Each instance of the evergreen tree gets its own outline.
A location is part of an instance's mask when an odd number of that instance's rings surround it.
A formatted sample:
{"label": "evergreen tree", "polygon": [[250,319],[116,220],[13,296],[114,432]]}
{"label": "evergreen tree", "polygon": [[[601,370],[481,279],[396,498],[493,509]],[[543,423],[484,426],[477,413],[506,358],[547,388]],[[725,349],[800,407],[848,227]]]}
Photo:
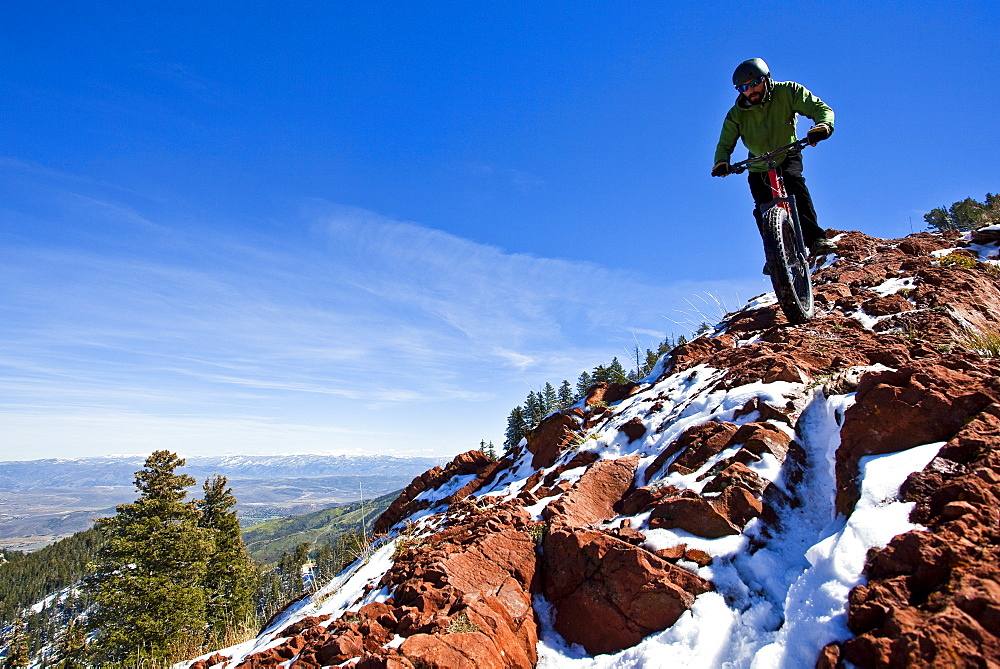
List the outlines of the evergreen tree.
{"label": "evergreen tree", "polygon": [[596,365],[591,376],[593,383],[608,383],[610,377],[608,368],[602,365]]}
{"label": "evergreen tree", "polygon": [[85,654],[86,638],[82,624],[75,619],[71,619],[59,639],[56,654],[57,666],[61,669],[83,669],[86,665],[81,661]]}
{"label": "evergreen tree", "polygon": [[145,468],[136,473],[135,484],[140,496],[134,503],[117,505],[117,515],[97,521],[108,542],[98,553],[94,577],[88,578],[87,588],[92,592],[95,606],[89,622],[97,633],[92,648],[100,662],[137,663],[144,659],[180,659],[191,650],[199,650],[206,625],[204,581],[209,557],[213,548],[210,531],[198,525],[200,514],[194,502],[186,501],[186,489],[196,483],[192,477],[173,473],[185,461],[169,451],[155,451],[145,462]]}
{"label": "evergreen tree", "polygon": [[26,667],[30,664],[30,641],[26,631],[24,622],[18,618],[14,623],[7,645],[7,655],[4,662],[4,669]]}
{"label": "evergreen tree", "polygon": [[545,415],[543,403],[543,399],[540,394],[536,394],[534,391],[530,391],[525,401],[524,408],[524,412],[526,420],[530,429],[535,428]]}
{"label": "evergreen tree", "polygon": [[576,385],[577,392],[580,397],[586,394],[590,387],[592,387],[596,382],[586,370],[579,375]]}
{"label": "evergreen tree", "polygon": [[618,384],[623,384],[628,382],[625,370],[617,357],[614,357],[611,364],[607,368],[607,382]]}
{"label": "evergreen tree", "polygon": [[986,226],[1000,223],[1000,194],[986,193],[985,203],[970,198],[955,202],[947,209],[943,207],[933,209],[923,216],[929,228],[944,231],[956,230],[961,231],[970,231]]}
{"label": "evergreen tree", "polygon": [[558,396],[555,389],[550,382],[546,382],[542,392],[542,418],[550,414],[558,409]]}
{"label": "evergreen tree", "polygon": [[575,403],[575,398],[571,384],[568,380],[563,380],[558,391],[558,408],[563,409]]}
{"label": "evergreen tree", "polygon": [[642,377],[646,376],[652,371],[660,357],[663,353],[659,351],[654,351],[647,349],[644,362],[643,363],[643,372]]}
{"label": "evergreen tree", "polygon": [[498,458],[495,448],[492,441],[487,444],[486,440],[481,440],[480,447],[480,451],[485,455],[492,461],[496,461]]}
{"label": "evergreen tree", "polygon": [[209,639],[214,642],[225,640],[227,631],[240,631],[251,627],[255,624],[253,600],[259,578],[258,570],[247,553],[242,539],[240,525],[235,510],[236,500],[227,484],[227,478],[217,475],[204,482],[204,498],[196,502],[201,514],[199,526],[209,531],[214,538],[214,550],[209,557],[204,585],[206,601],[206,621],[209,627]]}
{"label": "evergreen tree", "polygon": [[509,451],[515,448],[528,431],[528,426],[524,411],[520,406],[516,406],[512,410],[508,418],[504,444],[505,449]]}

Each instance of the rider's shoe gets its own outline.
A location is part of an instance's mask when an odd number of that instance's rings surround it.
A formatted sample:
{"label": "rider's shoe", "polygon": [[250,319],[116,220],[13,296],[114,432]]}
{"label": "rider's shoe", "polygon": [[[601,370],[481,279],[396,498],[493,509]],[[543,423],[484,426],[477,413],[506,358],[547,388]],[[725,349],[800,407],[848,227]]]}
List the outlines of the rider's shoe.
{"label": "rider's shoe", "polygon": [[812,255],[817,256],[831,253],[836,251],[837,246],[833,241],[826,238],[819,238],[810,244],[810,251]]}

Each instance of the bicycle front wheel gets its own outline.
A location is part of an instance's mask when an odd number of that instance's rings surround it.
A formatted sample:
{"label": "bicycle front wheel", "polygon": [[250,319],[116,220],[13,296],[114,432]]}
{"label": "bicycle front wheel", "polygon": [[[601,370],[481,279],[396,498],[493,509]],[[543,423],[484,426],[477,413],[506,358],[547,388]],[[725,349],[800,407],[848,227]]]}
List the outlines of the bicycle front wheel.
{"label": "bicycle front wheel", "polygon": [[769,266],[771,280],[779,303],[788,320],[795,324],[804,323],[813,317],[814,309],[812,287],[808,261],[797,242],[795,228],[788,211],[782,206],[772,206],[764,215],[764,223],[762,232],[766,258]]}

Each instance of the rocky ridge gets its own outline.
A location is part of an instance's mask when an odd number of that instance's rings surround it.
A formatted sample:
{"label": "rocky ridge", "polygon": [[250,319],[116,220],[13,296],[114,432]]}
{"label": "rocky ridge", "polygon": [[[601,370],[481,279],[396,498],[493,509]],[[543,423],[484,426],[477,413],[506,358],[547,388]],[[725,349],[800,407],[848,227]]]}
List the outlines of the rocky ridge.
{"label": "rocky ridge", "polygon": [[[924,233],[897,240],[875,239],[857,232],[837,233],[838,252],[814,271],[818,317],[805,325],[789,326],[770,295],[756,299],[707,334],[669,352],[646,380],[625,386],[597,384],[579,404],[545,419],[521,444],[497,463],[474,451],[416,478],[377,523],[380,537],[366,556],[316,594],[291,607],[255,640],[194,662],[189,666],[268,667],[291,661],[295,667],[530,667],[559,644],[583,657],[630,652],[683,619],[696,620],[696,601],[714,602],[742,623],[747,611],[765,611],[748,634],[762,637],[754,652],[784,652],[764,643],[787,636],[798,622],[783,605],[794,598],[795,580],[765,568],[776,556],[800,550],[789,529],[799,518],[815,514],[816,542],[827,536],[823,526],[850,518],[861,500],[864,464],[871,457],[938,443],[930,464],[909,476],[889,503],[909,503],[909,524],[895,537],[862,553],[864,572],[843,588],[847,615],[820,625],[805,660],[818,666],[995,666],[1000,660],[1000,525],[1000,362],[983,356],[970,332],[997,332],[1000,315],[999,231],[985,231],[973,240]],[[749,667],[746,656],[729,661]]]}

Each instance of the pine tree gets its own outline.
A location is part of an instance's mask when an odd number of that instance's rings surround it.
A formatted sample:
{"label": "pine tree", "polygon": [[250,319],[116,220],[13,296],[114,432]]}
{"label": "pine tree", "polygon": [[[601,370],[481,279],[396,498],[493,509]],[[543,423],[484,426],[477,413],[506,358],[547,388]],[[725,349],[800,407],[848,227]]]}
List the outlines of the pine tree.
{"label": "pine tree", "polygon": [[558,408],[563,409],[575,403],[575,397],[573,393],[573,388],[568,380],[563,380],[558,392]]}
{"label": "pine tree", "polygon": [[592,385],[596,382],[587,371],[583,371],[577,380],[576,387],[579,396],[585,395]]}
{"label": "pine tree", "polygon": [[653,367],[656,367],[656,361],[659,360],[661,355],[664,355],[658,350],[654,351],[647,348],[646,351],[646,358],[643,362],[644,371],[643,376],[646,376],[653,371]]}
{"label": "pine tree", "polygon": [[558,409],[558,396],[555,389],[550,382],[546,382],[542,392],[542,416],[543,418]]}
{"label": "pine tree", "polygon": [[524,412],[526,420],[530,429],[536,427],[545,414],[544,410],[542,397],[533,391],[530,391],[525,401],[524,408]]}
{"label": "pine tree", "polygon": [[509,451],[515,448],[528,431],[528,426],[524,411],[520,406],[516,406],[512,410],[508,418],[504,444],[505,449]]}
{"label": "pine tree", "polygon": [[26,667],[30,664],[30,640],[28,637],[23,620],[16,618],[7,643],[7,654],[3,665],[4,669]]}
{"label": "pine tree", "polygon": [[144,658],[179,659],[193,649],[200,649],[206,622],[204,583],[209,556],[213,548],[210,530],[197,526],[200,513],[193,502],[185,501],[187,488],[195,484],[193,477],[173,473],[185,461],[169,451],[155,451],[145,462],[145,468],[136,473],[135,484],[140,495],[136,502],[117,506],[117,515],[96,521],[108,540],[97,556],[94,576],[88,579],[87,588],[92,592],[95,606],[89,622],[97,633],[92,647],[100,662],[138,662]]}
{"label": "pine tree", "polygon": [[259,572],[247,552],[241,536],[240,524],[235,511],[236,500],[227,484],[227,478],[220,476],[214,476],[203,483],[204,498],[196,503],[201,513],[199,526],[211,532],[214,540],[214,550],[209,557],[204,585],[206,601],[206,621],[209,627],[209,639],[213,642],[226,640],[226,631],[239,632],[254,626],[255,621],[253,601],[259,579]]}
{"label": "pine tree", "polygon": [[975,230],[988,225],[994,225],[1000,223],[1000,195],[987,193],[984,203],[971,198],[955,202],[948,208],[935,208],[923,216],[929,228],[944,231],[954,230],[963,231]]}
{"label": "pine tree", "polygon": [[58,640],[56,655],[57,665],[60,669],[81,669],[86,666],[82,660],[85,654],[86,638],[82,624],[75,619],[71,619]]}
{"label": "pine tree", "polygon": [[622,384],[629,382],[625,371],[617,357],[614,357],[611,364],[607,367],[607,379],[609,383]]}
{"label": "pine tree", "polygon": [[486,440],[481,440],[480,446],[480,450],[488,459],[495,462],[498,458],[495,448],[492,441],[487,444]]}

